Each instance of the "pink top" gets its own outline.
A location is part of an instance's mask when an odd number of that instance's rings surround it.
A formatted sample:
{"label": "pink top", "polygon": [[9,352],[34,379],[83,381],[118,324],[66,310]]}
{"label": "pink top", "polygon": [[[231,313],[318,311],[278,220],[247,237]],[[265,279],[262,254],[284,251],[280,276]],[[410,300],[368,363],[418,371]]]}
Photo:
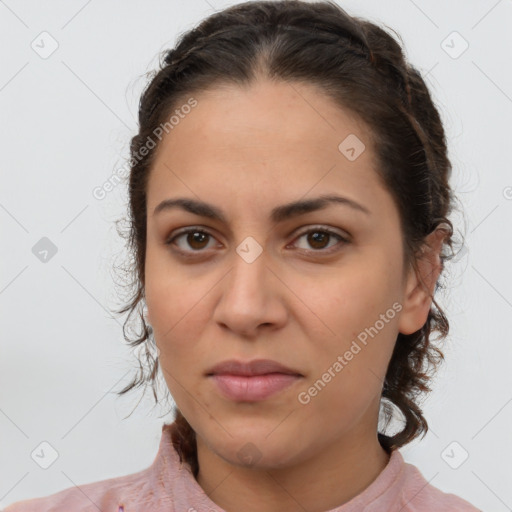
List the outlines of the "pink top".
{"label": "pink top", "polygon": [[[151,466],[137,473],[69,488],[48,496],[17,502],[7,507],[3,512],[185,512],[189,511],[204,512],[225,512],[210,499],[196,481],[188,464],[181,464],[170,438],[169,424],[163,424],[161,440],[157,454]],[[482,512],[457,495],[445,493],[428,483],[415,466],[405,462],[399,450],[394,450],[387,465],[375,480],[361,493],[346,503],[327,512],[384,512],[389,511],[414,512]]]}

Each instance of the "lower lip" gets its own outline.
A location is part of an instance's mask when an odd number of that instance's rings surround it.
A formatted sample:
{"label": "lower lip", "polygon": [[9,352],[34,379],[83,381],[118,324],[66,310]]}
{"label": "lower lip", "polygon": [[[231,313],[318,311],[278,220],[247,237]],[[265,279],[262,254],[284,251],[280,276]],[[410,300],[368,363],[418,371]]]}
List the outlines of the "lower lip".
{"label": "lower lip", "polygon": [[216,374],[211,376],[223,395],[232,400],[241,401],[258,401],[263,400],[288,387],[301,378],[299,375],[294,375],[278,373],[273,373],[269,374],[252,376],[245,376],[226,374]]}

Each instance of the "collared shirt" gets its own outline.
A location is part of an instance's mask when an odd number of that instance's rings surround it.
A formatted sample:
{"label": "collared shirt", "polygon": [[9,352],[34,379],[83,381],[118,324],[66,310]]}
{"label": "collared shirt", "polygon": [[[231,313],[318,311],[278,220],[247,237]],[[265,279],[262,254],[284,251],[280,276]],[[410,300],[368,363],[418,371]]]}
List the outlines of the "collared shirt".
{"label": "collared shirt", "polygon": [[[48,496],[19,501],[7,507],[3,512],[222,512],[226,511],[213,502],[196,481],[188,464],[180,462],[179,456],[172,443],[170,433],[171,424],[163,424],[161,438],[158,452],[151,466],[137,473],[72,487]],[[342,505],[325,512],[482,512],[456,495],[444,492],[429,484],[418,469],[413,465],[405,462],[400,452],[395,449],[391,454],[387,465],[373,482],[361,493]]]}

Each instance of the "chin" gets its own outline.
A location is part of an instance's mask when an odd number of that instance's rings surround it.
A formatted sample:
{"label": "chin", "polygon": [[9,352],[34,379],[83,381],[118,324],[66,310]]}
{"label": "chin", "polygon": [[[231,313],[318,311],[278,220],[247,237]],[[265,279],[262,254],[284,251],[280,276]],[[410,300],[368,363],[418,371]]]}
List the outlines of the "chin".
{"label": "chin", "polygon": [[296,451],[298,447],[297,441],[289,436],[285,438],[276,434],[272,434],[270,441],[267,429],[259,435],[249,434],[235,438],[230,438],[224,442],[210,444],[210,449],[214,451],[217,455],[230,464],[241,468],[265,470],[284,468],[296,463],[301,454]]}

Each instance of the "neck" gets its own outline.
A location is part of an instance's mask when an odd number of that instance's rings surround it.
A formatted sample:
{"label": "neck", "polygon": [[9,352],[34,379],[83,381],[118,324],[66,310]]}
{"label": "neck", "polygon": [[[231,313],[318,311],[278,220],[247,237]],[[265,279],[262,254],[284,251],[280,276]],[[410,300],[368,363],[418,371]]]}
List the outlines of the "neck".
{"label": "neck", "polygon": [[245,468],[231,464],[210,450],[197,435],[197,450],[199,466],[199,472],[196,480],[213,502],[228,512],[238,512],[243,506],[244,512],[294,512],[298,510],[307,510],[311,512],[321,512],[335,508],[349,501],[367,488],[379,475],[389,462],[390,456],[381,446],[374,430],[372,436],[362,436],[360,430],[354,435],[340,439],[309,459],[290,467],[267,470],[252,468]]}

